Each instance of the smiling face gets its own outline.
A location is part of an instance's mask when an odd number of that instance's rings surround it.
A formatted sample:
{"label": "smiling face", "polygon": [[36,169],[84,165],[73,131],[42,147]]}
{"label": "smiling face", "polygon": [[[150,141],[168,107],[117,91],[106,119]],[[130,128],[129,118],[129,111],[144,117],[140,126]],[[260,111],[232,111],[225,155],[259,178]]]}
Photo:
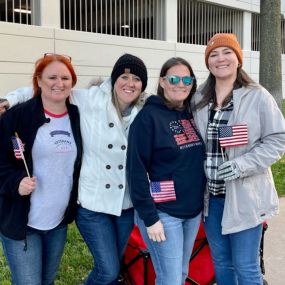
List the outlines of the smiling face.
{"label": "smiling face", "polygon": [[38,84],[41,89],[42,97],[43,102],[44,106],[56,103],[65,103],[66,98],[70,95],[71,90],[72,86],[72,78],[71,74],[69,70],[63,62],[53,61],[45,67],[41,75],[38,79]]}
{"label": "smiling face", "polygon": [[117,79],[114,85],[114,89],[116,94],[119,105],[121,111],[123,111],[129,107],[134,101],[136,101],[141,94],[142,88],[142,83],[141,78],[131,73],[122,73]]}
{"label": "smiling face", "polygon": [[225,47],[218,47],[211,52],[208,59],[208,67],[210,71],[216,78],[217,79],[226,79],[235,80],[237,75],[238,59],[235,53],[231,48]]}
{"label": "smiling face", "polygon": [[[181,79],[178,84],[174,85],[169,82],[166,77],[160,77],[160,78],[159,82],[164,91],[164,95],[167,100],[178,107],[182,107],[184,101],[189,95],[193,85],[193,80],[190,85],[184,85],[184,84]],[[187,66],[182,64],[177,64],[179,65],[175,65],[168,69],[166,76],[171,75],[175,75],[181,77],[187,77],[191,76],[190,71]]]}

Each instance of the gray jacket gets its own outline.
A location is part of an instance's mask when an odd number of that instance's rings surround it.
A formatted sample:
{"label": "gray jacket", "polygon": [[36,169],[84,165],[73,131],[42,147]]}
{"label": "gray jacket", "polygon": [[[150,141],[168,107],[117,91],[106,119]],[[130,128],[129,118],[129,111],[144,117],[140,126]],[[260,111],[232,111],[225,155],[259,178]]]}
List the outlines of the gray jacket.
{"label": "gray jacket", "polygon": [[[233,233],[254,227],[271,217],[278,214],[278,198],[270,168],[271,165],[281,158],[285,151],[285,122],[284,118],[271,94],[265,89],[257,84],[233,90],[234,109],[228,121],[228,125],[244,124],[248,124],[248,132],[249,144],[242,146],[227,148],[226,152],[229,160],[235,161],[239,168],[241,173],[240,178],[226,182],[226,193],[225,204],[222,221],[222,233],[225,234]],[[208,105],[196,111],[194,107],[194,117],[198,128],[205,142],[206,138],[209,113]],[[200,101],[202,97],[201,88],[194,94],[193,105]],[[206,216],[208,211],[209,194],[206,190],[205,197],[205,207],[204,211]]]}

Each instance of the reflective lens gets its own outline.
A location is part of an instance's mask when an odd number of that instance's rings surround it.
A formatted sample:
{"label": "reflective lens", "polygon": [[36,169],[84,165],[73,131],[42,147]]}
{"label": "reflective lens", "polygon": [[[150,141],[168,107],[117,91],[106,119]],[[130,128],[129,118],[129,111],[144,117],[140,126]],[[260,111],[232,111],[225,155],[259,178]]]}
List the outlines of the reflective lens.
{"label": "reflective lens", "polygon": [[163,78],[166,79],[167,79],[170,84],[175,85],[179,84],[180,80],[182,81],[185,86],[188,86],[192,84],[194,78],[190,76],[178,77],[180,76],[172,75],[168,75]]}

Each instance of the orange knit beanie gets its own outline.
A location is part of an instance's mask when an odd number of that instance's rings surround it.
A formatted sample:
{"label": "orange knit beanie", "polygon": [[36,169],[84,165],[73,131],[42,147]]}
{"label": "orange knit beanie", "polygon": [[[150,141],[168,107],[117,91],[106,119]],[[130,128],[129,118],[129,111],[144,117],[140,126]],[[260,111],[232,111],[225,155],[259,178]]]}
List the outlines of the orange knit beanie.
{"label": "orange knit beanie", "polygon": [[228,47],[232,49],[235,52],[238,59],[240,65],[242,66],[243,62],[243,55],[242,50],[235,34],[225,33],[217,33],[209,40],[205,51],[205,63],[208,68],[208,59],[210,54],[213,49],[220,47]]}

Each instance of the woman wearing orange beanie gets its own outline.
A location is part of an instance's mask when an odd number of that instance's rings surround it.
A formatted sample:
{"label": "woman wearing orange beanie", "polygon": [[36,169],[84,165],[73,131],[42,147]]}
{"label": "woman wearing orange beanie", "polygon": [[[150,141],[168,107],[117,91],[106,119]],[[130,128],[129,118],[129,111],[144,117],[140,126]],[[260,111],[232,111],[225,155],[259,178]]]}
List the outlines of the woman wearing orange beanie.
{"label": "woman wearing orange beanie", "polygon": [[217,285],[259,285],[263,284],[262,276],[259,263],[259,251],[262,232],[262,223],[278,213],[278,199],[271,173],[270,166],[283,156],[285,149],[285,122],[282,114],[272,96],[261,86],[253,81],[242,68],[243,62],[242,50],[234,34],[216,34],[209,40],[205,53],[205,62],[210,73],[208,78],[195,94],[193,100],[194,118],[207,147],[206,169],[207,181],[207,191],[205,195],[205,228],[209,242],[214,263]]}

